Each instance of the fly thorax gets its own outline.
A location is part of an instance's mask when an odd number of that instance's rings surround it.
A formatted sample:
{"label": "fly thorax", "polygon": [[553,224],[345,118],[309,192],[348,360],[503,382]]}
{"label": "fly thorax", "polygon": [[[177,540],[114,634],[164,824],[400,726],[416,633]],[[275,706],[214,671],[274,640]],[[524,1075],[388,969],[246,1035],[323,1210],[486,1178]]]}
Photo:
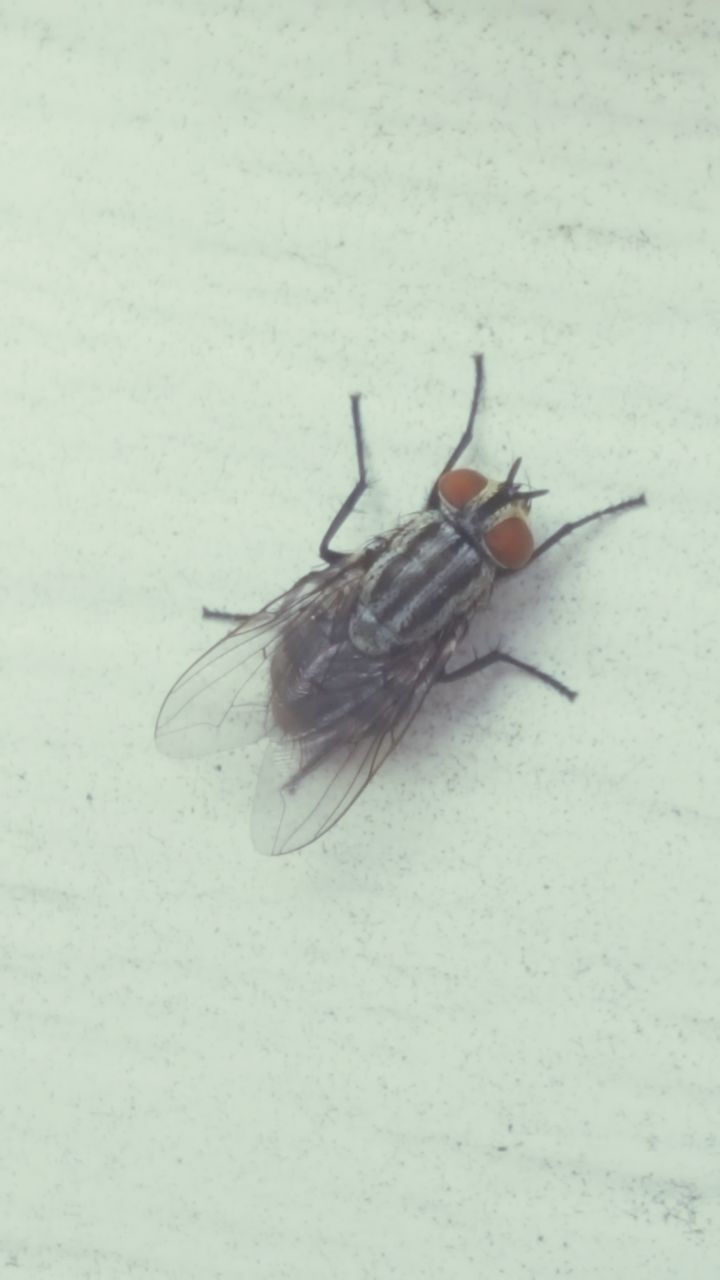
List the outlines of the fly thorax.
{"label": "fly thorax", "polygon": [[386,549],[366,575],[350,625],[350,637],[354,645],[365,653],[382,654],[402,646],[423,642],[474,610],[489,598],[496,567],[488,556],[450,522],[441,510],[422,513],[399,528]]}

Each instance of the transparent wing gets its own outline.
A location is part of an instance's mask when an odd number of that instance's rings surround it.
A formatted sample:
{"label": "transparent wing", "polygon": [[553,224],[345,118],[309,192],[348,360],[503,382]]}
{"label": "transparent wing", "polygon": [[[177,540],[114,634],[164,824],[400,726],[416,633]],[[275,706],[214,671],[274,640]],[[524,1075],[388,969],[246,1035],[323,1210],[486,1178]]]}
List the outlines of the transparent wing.
{"label": "transparent wing", "polygon": [[267,658],[278,638],[278,618],[263,612],[253,616],[210,649],[181,676],[165,698],[158,716],[155,732],[157,745],[166,754],[177,757],[198,755],[231,749],[257,740],[265,733],[268,704]]}
{"label": "transparent wing", "polygon": [[155,727],[158,747],[171,756],[193,756],[235,748],[268,736],[269,740],[259,774],[252,820],[253,841],[260,852],[279,855],[300,849],[328,832],[350,807],[403,736],[455,644],[455,635],[440,635],[427,645],[376,658],[361,654],[348,640],[348,625],[367,566],[360,562],[310,574],[283,596],[244,621],[195,662],[176,682],[162,704]]}
{"label": "transparent wing", "polygon": [[321,570],[310,574],[263,610],[245,620],[190,666],[176,682],[164,700],[157,718],[155,733],[157,745],[166,754],[177,757],[195,756],[232,749],[258,740],[269,731],[271,720],[269,709],[269,661],[283,633],[311,602],[334,597],[340,572],[336,570]]}
{"label": "transparent wing", "polygon": [[[326,737],[311,735],[293,738],[272,729],[259,774],[253,809],[251,828],[253,842],[260,853],[274,855],[297,851],[327,833],[352,805],[402,738],[419,710],[439,668],[443,666],[454,644],[454,639],[443,638],[425,650],[419,663],[418,654],[406,655],[395,663],[394,679],[389,681],[387,695],[380,705],[373,699],[373,722],[362,735],[343,742],[341,725]],[[404,663],[403,669],[398,671],[399,661]]]}

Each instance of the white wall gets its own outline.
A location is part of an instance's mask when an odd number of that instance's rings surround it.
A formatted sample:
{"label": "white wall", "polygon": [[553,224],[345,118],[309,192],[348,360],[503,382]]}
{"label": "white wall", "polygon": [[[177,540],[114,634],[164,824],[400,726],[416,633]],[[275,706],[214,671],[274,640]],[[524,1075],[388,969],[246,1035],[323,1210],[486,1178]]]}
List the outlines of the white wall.
{"label": "white wall", "polygon": [[[409,3],[29,2],[2,17],[0,112],[3,123],[0,343],[4,780],[0,1265],[27,1279],[271,1280],[712,1278],[718,1269],[718,458],[718,16],[710,0],[673,11],[667,4]],[[649,507],[579,535],[504,590],[476,633],[477,647],[498,642],[582,690],[572,706],[509,670],[433,693],[414,729],[359,803],[322,843],[290,859],[260,859],[250,848],[247,823],[258,752],[178,764],[155,753],[153,718],[171,680],[219,634],[199,619],[201,604],[253,610],[316,562],[318,537],[354,479],[347,393],[361,389],[375,486],[347,531],[351,546],[417,507],[466,418],[475,350],[485,351],[489,386],[474,461],[498,475],[519,452],[531,484],[552,490],[535,508],[539,538],[567,519],[646,489]]]}

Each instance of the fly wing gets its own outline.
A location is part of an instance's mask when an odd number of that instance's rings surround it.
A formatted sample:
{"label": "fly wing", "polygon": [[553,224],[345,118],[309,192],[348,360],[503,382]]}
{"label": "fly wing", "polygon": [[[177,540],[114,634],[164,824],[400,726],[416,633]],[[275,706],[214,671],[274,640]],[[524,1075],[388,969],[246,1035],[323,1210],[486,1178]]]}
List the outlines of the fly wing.
{"label": "fly wing", "polygon": [[249,617],[202,656],[181,675],[164,700],[157,718],[155,733],[157,745],[166,754],[177,757],[196,756],[230,749],[256,742],[269,731],[272,722],[269,710],[269,663],[282,635],[308,605],[334,596],[338,570],[321,570],[308,575],[263,610]]}
{"label": "fly wing", "polygon": [[278,639],[278,616],[262,612],[249,618],[196,661],[177,681],[164,700],[157,719],[155,734],[157,745],[165,754],[176,757],[195,756],[226,750],[256,741],[265,733],[268,708],[267,658]]}
{"label": "fly wing", "polygon": [[[158,747],[171,756],[195,756],[237,747],[270,736],[257,784],[252,823],[253,839],[260,852],[277,855],[300,849],[326,833],[350,807],[403,736],[455,644],[456,634],[442,633],[426,644],[374,659],[363,655],[349,641],[347,627],[368,564],[361,561],[311,573],[262,611],[246,619],[193,664],[176,682],[162,704],[155,727]],[[300,690],[282,680],[283,671],[295,671],[296,650],[305,651],[312,640],[312,672],[302,661],[303,680]],[[302,718],[296,719],[298,691]]]}
{"label": "fly wing", "polygon": [[[385,660],[385,675],[389,677],[384,697],[367,700],[373,717],[362,733],[343,740],[341,723],[334,725],[329,733],[290,737],[273,728],[260,770],[253,809],[251,829],[254,844],[260,853],[273,855],[289,853],[302,848],[327,833],[352,805],[400,741],[419,710],[435,678],[455,644],[455,637],[445,635],[426,645],[422,654],[406,652],[398,658]],[[356,693],[355,709],[364,695],[361,684],[344,692],[350,703]]]}

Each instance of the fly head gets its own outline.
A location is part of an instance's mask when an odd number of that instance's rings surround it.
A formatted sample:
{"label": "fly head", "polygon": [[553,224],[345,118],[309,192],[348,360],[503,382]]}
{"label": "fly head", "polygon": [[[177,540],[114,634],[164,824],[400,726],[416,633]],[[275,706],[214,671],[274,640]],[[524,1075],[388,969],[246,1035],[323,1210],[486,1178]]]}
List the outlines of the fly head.
{"label": "fly head", "polygon": [[444,516],[483,553],[502,569],[517,570],[525,566],[533,555],[534,543],[528,520],[532,499],[543,496],[548,490],[523,491],[515,479],[522,461],[517,458],[504,481],[492,481],[476,470],[465,468],[452,470],[441,476],[437,488],[440,508]]}

